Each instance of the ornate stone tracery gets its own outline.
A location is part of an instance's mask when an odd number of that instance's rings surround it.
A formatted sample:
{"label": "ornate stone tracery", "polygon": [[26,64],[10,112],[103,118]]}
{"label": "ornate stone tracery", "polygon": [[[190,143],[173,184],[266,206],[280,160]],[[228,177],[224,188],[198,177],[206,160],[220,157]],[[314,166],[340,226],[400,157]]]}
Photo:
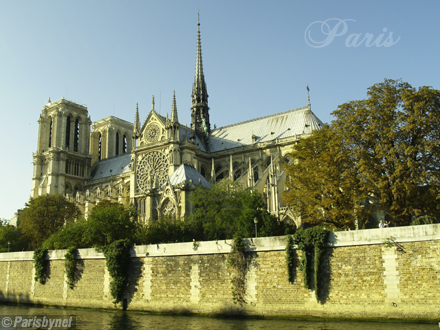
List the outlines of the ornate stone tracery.
{"label": "ornate stone tracery", "polygon": [[161,214],[165,216],[172,217],[176,217],[177,213],[176,205],[175,204],[171,199],[167,199],[166,203],[165,203],[162,205]]}
{"label": "ornate stone tracery", "polygon": [[161,133],[161,129],[160,128],[156,123],[151,123],[153,124],[148,125],[145,136],[145,138],[149,143],[153,143],[158,141],[160,137]]}
{"label": "ornate stone tracery", "polygon": [[139,157],[138,161],[137,170],[137,187],[139,191],[146,193],[151,189],[156,188],[165,183],[168,177],[168,168],[169,166],[166,154],[162,152],[158,151],[153,151],[143,156]]}

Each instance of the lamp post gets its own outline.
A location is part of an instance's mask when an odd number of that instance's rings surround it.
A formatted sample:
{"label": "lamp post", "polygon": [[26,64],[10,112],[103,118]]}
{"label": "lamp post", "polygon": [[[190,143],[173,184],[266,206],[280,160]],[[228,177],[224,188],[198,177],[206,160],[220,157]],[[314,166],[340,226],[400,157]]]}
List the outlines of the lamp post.
{"label": "lamp post", "polygon": [[10,250],[10,242],[9,241],[7,242],[8,246],[8,254]]}
{"label": "lamp post", "polygon": [[259,237],[257,235],[257,227],[258,221],[256,217],[254,218],[255,230],[255,238]]}

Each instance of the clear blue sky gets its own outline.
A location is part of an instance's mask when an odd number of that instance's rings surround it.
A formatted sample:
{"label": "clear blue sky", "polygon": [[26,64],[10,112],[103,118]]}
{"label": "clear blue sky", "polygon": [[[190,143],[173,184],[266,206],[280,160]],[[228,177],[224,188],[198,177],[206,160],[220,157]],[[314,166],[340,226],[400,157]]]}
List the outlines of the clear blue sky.
{"label": "clear blue sky", "polygon": [[[208,89],[211,123],[221,126],[307,105],[307,85],[309,85],[312,109],[323,122],[331,122],[331,112],[344,102],[365,98],[368,87],[387,78],[402,79],[415,87],[427,85],[440,90],[439,60],[440,48],[440,1],[255,1],[172,1],[97,1],[1,0],[0,5],[0,142],[1,159],[0,218],[8,219],[29,200],[32,180],[32,153],[36,151],[39,114],[49,97],[54,101],[64,97],[75,102],[87,105],[92,122],[113,115],[132,122],[138,101],[141,119],[145,120],[151,107],[151,96],[155,95],[157,108],[164,116],[171,108],[173,89],[176,93],[179,121],[190,124],[191,91],[195,68],[197,12],[200,8],[201,33],[204,70]],[[370,48],[362,41],[366,34],[371,37]],[[354,34],[359,34],[358,47],[346,47],[356,41]]]}

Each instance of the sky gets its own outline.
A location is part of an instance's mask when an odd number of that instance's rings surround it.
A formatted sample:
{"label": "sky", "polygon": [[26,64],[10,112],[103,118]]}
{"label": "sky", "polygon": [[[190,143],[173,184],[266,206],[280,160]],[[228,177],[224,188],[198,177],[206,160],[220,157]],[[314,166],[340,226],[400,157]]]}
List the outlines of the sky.
{"label": "sky", "polygon": [[427,86],[440,89],[439,61],[440,47],[440,2],[395,0],[383,1],[259,1],[212,1],[168,0],[162,1],[62,0],[1,0],[0,6],[0,168],[2,175],[0,189],[0,219],[10,219],[29,199],[32,185],[33,155],[37,148],[38,120],[42,109],[50,97],[52,101],[64,98],[87,106],[92,122],[112,115],[133,123],[137,102],[142,124],[151,109],[151,98],[155,95],[156,109],[163,115],[171,112],[172,97],[175,90],[179,120],[183,124],[190,124],[191,91],[195,70],[198,12],[200,20],[204,72],[208,90],[211,124],[219,127],[308,105],[307,85],[309,86],[312,111],[324,122],[331,123],[333,111],[345,102],[366,98],[367,88],[386,79],[402,79],[414,87]]}

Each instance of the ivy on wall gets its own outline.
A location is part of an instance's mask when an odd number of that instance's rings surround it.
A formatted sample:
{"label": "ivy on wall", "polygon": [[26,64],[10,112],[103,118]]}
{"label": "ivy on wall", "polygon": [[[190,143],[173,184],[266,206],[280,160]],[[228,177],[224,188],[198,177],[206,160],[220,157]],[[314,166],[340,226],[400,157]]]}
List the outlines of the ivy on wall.
{"label": "ivy on wall", "polygon": [[45,284],[45,283],[47,279],[47,268],[49,263],[46,257],[47,257],[47,249],[44,249],[40,247],[40,248],[35,249],[33,256],[35,269],[35,275],[34,280],[39,282],[41,284]]}
{"label": "ivy on wall", "polygon": [[286,263],[288,274],[288,279],[290,283],[294,283],[294,256],[295,254],[294,243],[292,235],[287,235],[286,240]]}
{"label": "ivy on wall", "polygon": [[246,291],[245,283],[246,279],[245,278],[247,270],[247,264],[245,254],[245,247],[244,240],[240,237],[235,237],[232,242],[231,251],[228,257],[227,266],[232,268],[234,272],[231,282],[232,286],[232,292],[234,303],[238,303],[242,304],[246,302],[245,299],[245,289]]}
{"label": "ivy on wall", "polygon": [[106,265],[111,277],[110,292],[114,300],[113,302],[115,305],[123,301],[123,297],[128,286],[128,270],[130,262],[131,262],[130,251],[134,244],[128,239],[121,239],[114,242],[103,249],[106,260]]}
{"label": "ivy on wall", "polygon": [[321,258],[325,248],[329,231],[321,227],[314,227],[306,229],[301,229],[295,232],[293,236],[293,243],[297,245],[302,252],[300,263],[299,267],[303,275],[304,285],[306,289],[311,290],[311,282],[310,275],[312,271],[311,259],[314,255],[314,267],[313,280],[316,298],[318,302],[320,301],[321,281]]}
{"label": "ivy on wall", "polygon": [[67,283],[70,289],[73,289],[76,281],[76,275],[75,277],[77,267],[77,263],[76,256],[77,249],[73,247],[68,249],[68,251],[65,255],[65,271],[67,279]]}

